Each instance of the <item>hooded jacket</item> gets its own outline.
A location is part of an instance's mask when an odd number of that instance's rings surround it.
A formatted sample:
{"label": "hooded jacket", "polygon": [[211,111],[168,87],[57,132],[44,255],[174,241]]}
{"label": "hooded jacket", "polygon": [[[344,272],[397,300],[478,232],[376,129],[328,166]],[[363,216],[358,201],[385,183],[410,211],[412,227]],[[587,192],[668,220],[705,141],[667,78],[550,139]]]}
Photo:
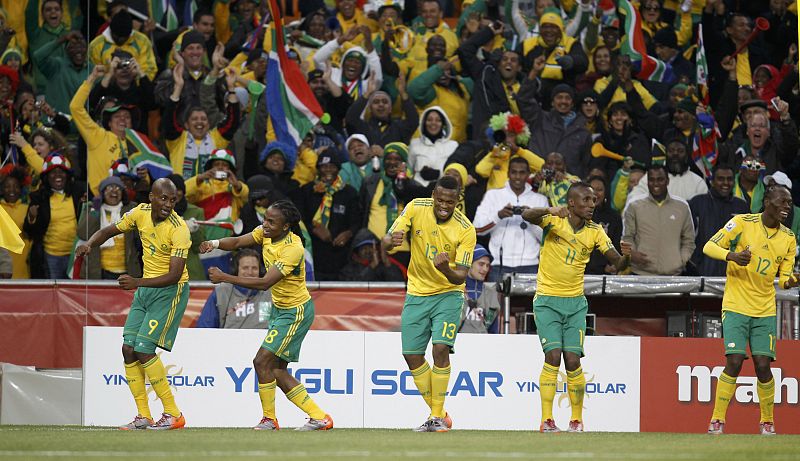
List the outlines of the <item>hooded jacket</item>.
{"label": "hooded jacket", "polygon": [[[380,88],[383,81],[383,76],[379,57],[375,50],[369,53],[359,46],[353,46],[344,52],[339,62],[339,67],[332,67],[330,79],[334,82],[340,82],[344,91],[349,94],[355,99],[360,99],[367,90],[370,71],[375,71],[376,88]],[[361,53],[366,59],[362,71],[360,80],[344,82],[343,66],[346,60],[352,53]],[[331,57],[341,46],[336,39],[328,42],[319,49],[315,54],[313,59],[317,69],[323,70],[327,69],[328,61]]]}
{"label": "hooded jacket", "polygon": [[[422,111],[419,123],[419,137],[412,139],[409,145],[409,151],[408,168],[414,172],[414,179],[425,187],[433,180],[426,180],[419,173],[426,167],[439,171],[439,177],[443,172],[443,168],[448,158],[458,146],[458,142],[451,139],[453,128],[451,121],[443,109],[437,105]],[[438,111],[443,121],[442,136],[435,140],[431,140],[425,133],[424,120],[431,111]]]}
{"label": "hooded jacket", "polygon": [[466,130],[468,123],[468,115],[472,90],[472,80],[457,78],[451,79],[447,88],[437,83],[443,72],[439,65],[431,65],[428,69],[411,81],[408,86],[408,95],[421,110],[435,105],[440,107],[442,112],[449,114],[453,121],[451,137],[456,141],[461,142],[466,141]]}

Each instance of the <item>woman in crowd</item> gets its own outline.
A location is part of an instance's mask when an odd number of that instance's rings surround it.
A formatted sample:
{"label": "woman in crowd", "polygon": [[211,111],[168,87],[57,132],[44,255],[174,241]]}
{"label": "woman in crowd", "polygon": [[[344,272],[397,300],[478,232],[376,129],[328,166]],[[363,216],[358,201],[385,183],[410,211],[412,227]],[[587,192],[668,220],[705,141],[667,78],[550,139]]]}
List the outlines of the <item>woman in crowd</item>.
{"label": "woman in crowd", "polygon": [[452,127],[450,120],[442,109],[437,106],[432,106],[421,113],[419,128],[419,137],[412,139],[409,145],[409,151],[408,168],[413,171],[415,180],[425,186],[439,178],[443,172],[442,169],[446,161],[458,146],[457,142],[451,139]]}

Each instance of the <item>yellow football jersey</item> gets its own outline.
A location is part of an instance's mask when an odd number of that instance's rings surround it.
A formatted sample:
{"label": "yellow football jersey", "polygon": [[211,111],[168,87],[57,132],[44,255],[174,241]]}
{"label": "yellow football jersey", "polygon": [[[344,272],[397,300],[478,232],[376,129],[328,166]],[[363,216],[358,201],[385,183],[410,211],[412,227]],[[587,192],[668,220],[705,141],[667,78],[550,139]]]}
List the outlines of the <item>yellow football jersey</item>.
{"label": "yellow football jersey", "polygon": [[775,292],[774,281],[778,276],[781,287],[792,273],[795,257],[796,240],[792,231],[782,225],[777,229],[769,229],[762,223],[761,214],[742,214],[734,217],[709,240],[727,251],[739,252],[749,247],[752,257],[748,266],[740,266],[730,260],[727,265],[725,289],[722,304],[722,311],[730,311],[753,317],[763,317],[776,315]]}
{"label": "yellow football jersey", "polygon": [[299,237],[291,232],[282,240],[274,242],[263,235],[263,228],[260,226],[253,230],[251,234],[255,241],[262,246],[262,254],[264,263],[267,270],[274,266],[285,276],[271,288],[272,297],[274,305],[279,308],[292,308],[302,305],[311,298],[305,283],[305,269],[304,248]]}
{"label": "yellow football jersey", "polygon": [[584,278],[585,268],[595,247],[603,254],[615,247],[601,226],[588,220],[582,228],[577,230],[573,229],[567,218],[562,218],[546,214],[542,219],[540,226],[543,230],[543,241],[540,256],[540,263],[537,279],[537,294],[550,296],[565,297],[572,297],[584,295]]}
{"label": "yellow football jersey", "polygon": [[[153,278],[169,273],[170,257],[187,258],[192,243],[188,227],[182,218],[173,210],[170,216],[157,224],[153,223],[151,215],[151,205],[143,203],[124,214],[115,224],[118,230],[125,232],[137,229],[142,243],[144,268],[143,278]],[[188,272],[185,265],[179,283],[188,282]]]}
{"label": "yellow football jersey", "polygon": [[407,293],[416,296],[428,296],[455,291],[463,291],[465,284],[453,285],[433,264],[434,257],[440,252],[448,252],[452,269],[458,266],[471,267],[473,253],[476,243],[476,233],[471,221],[457,209],[446,223],[439,223],[434,213],[433,198],[419,198],[411,201],[392,225],[388,233],[404,230],[411,240],[411,259],[408,271],[408,284]]}

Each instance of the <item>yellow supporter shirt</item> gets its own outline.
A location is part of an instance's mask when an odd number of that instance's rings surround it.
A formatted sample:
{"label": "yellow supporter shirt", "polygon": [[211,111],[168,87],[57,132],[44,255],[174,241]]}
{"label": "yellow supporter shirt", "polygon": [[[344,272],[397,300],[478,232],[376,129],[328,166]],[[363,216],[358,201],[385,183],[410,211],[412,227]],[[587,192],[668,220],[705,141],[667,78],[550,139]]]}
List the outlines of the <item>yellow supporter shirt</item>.
{"label": "yellow supporter shirt", "polygon": [[[168,218],[156,224],[152,220],[151,204],[141,204],[124,214],[116,224],[117,229],[123,232],[138,230],[142,244],[143,251],[144,273],[143,278],[154,278],[168,273],[171,257],[187,258],[192,243],[188,227],[181,217],[173,210]],[[188,282],[188,270],[184,267],[179,283]]]}
{"label": "yellow supporter shirt", "polygon": [[263,228],[260,226],[253,230],[251,234],[256,243],[262,246],[262,255],[267,272],[273,265],[285,276],[273,286],[271,290],[273,303],[276,307],[285,309],[297,307],[307,302],[311,297],[306,286],[305,279],[306,273],[305,269],[304,248],[299,237],[291,232],[282,240],[274,242],[263,235]]}
{"label": "yellow supporter shirt", "polygon": [[47,254],[55,256],[66,256],[70,254],[77,234],[77,219],[75,213],[72,197],[65,194],[54,191],[50,198],[51,219],[47,230],[44,237],[44,248]]}
{"label": "yellow supporter shirt", "polygon": [[464,284],[454,285],[433,265],[435,255],[443,251],[449,253],[451,269],[457,266],[471,267],[473,251],[476,244],[476,232],[470,220],[460,211],[456,209],[448,221],[439,223],[434,213],[434,200],[430,198],[419,198],[411,201],[394,223],[388,232],[404,231],[411,237],[411,260],[408,271],[408,284],[407,293],[416,296],[430,296],[455,291],[464,291]]}
{"label": "yellow supporter shirt", "polygon": [[776,315],[774,280],[778,276],[781,287],[790,276],[794,266],[796,242],[794,233],[783,225],[776,229],[770,229],[763,225],[760,214],[742,214],[734,217],[709,240],[725,250],[736,252],[743,251],[747,246],[752,255],[748,266],[743,267],[733,262],[728,262],[726,273],[726,284],[722,304],[722,311],[730,311],[753,317],[764,317]]}
{"label": "yellow supporter shirt", "polygon": [[615,247],[601,226],[590,221],[586,222],[584,226],[577,230],[573,229],[567,218],[562,218],[546,214],[542,219],[540,226],[543,230],[543,240],[540,256],[540,263],[537,281],[537,295],[564,297],[574,297],[584,295],[584,278],[585,268],[595,247],[603,254]]}
{"label": "yellow supporter shirt", "polygon": [[127,272],[125,253],[125,236],[121,234],[114,237],[113,236],[114,246],[106,248],[101,248],[100,258],[101,262],[101,268],[107,271],[119,274]]}
{"label": "yellow supporter shirt", "polygon": [[[17,279],[30,279],[30,270],[28,262],[28,257],[31,250],[32,242],[24,232],[22,236],[25,245],[22,254],[10,253],[13,271],[12,278]],[[20,230],[22,229],[28,210],[28,204],[24,204],[20,199],[13,203],[8,203],[4,199],[0,199],[0,207],[4,208]]]}

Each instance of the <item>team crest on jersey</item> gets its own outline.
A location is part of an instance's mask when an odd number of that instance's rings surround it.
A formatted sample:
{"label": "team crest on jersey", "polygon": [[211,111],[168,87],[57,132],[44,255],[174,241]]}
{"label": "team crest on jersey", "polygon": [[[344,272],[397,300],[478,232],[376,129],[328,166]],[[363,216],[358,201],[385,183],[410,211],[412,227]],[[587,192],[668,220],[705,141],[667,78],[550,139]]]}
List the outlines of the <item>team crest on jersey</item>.
{"label": "team crest on jersey", "polygon": [[449,244],[445,244],[444,246],[444,250],[448,252],[451,251],[451,248]]}
{"label": "team crest on jersey", "polygon": [[437,230],[433,230],[431,233],[431,235],[435,237],[436,236],[438,236],[438,232]]}
{"label": "team crest on jersey", "polygon": [[557,234],[554,238],[554,242],[557,243],[559,243],[560,239],[560,238]]}
{"label": "team crest on jersey", "polygon": [[736,222],[732,219],[724,226],[725,230],[729,232],[733,230],[736,226]]}
{"label": "team crest on jersey", "polygon": [[586,247],[583,247],[581,251],[581,255],[584,256],[586,255],[588,251]]}
{"label": "team crest on jersey", "polygon": [[164,244],[162,244],[161,247],[162,251],[166,251],[165,252],[169,250],[169,249],[168,245]]}

